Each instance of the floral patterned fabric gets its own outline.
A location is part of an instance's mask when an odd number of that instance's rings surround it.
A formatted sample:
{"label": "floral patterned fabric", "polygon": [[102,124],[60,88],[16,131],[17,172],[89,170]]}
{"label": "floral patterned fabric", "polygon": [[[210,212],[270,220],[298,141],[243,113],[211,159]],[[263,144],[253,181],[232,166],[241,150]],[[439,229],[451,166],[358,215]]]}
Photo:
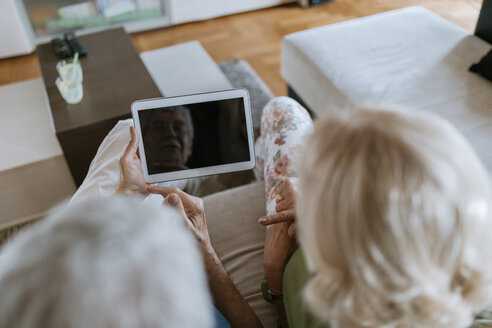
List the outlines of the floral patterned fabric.
{"label": "floral patterned fabric", "polygon": [[272,100],[266,105],[262,114],[260,136],[256,143],[256,175],[258,179],[265,180],[266,196],[266,209],[267,215],[275,213],[276,198],[278,194],[278,188],[287,177],[292,178],[298,176],[297,171],[297,162],[300,158],[300,154],[303,148],[303,143],[307,135],[313,132],[313,123],[307,110],[294,100],[287,97],[280,97]]}

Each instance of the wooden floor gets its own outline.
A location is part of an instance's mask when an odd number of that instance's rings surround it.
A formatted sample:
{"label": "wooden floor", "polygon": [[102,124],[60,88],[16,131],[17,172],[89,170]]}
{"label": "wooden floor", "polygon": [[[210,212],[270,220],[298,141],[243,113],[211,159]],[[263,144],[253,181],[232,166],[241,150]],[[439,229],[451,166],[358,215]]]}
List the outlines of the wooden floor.
{"label": "wooden floor", "polygon": [[[280,74],[280,46],[283,36],[297,31],[386,11],[398,8],[417,5],[425,7],[441,16],[454,22],[469,31],[473,32],[478,15],[478,10],[471,5],[479,6],[480,0],[336,0],[335,2],[306,9],[301,8],[295,4],[288,5],[229,16],[201,22],[192,23],[135,34],[132,38],[137,49],[141,52],[193,40],[199,40],[204,47],[216,62],[228,60],[235,58],[241,58],[250,63],[276,95],[284,95],[286,91],[286,86]],[[36,54],[0,60],[0,85],[11,83],[40,76],[40,71],[37,60]]]}

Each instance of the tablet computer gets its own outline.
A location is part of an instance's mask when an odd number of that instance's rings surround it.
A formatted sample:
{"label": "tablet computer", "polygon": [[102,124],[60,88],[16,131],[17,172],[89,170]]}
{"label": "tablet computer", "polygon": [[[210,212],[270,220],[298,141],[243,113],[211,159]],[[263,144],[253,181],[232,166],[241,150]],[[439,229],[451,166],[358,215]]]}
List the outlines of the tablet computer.
{"label": "tablet computer", "polygon": [[145,180],[149,183],[161,182],[250,169],[255,166],[254,141],[249,95],[246,89],[229,90],[173,97],[159,98],[136,101],[131,106],[134,123],[140,137],[139,150]]}

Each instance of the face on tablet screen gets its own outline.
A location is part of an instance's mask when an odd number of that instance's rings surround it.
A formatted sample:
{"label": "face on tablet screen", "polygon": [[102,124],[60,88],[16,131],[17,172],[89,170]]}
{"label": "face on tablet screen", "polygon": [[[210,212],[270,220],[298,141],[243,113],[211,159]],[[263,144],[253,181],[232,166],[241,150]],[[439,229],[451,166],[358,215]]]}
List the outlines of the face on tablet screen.
{"label": "face on tablet screen", "polygon": [[189,110],[181,106],[179,107],[174,107],[150,110],[140,113],[140,119],[142,123],[142,135],[145,148],[147,161],[149,172],[167,172],[185,169],[189,158],[192,152],[193,140],[193,125]]}
{"label": "face on tablet screen", "polygon": [[243,99],[239,98],[213,101],[184,105],[143,110],[138,112],[147,166],[149,174],[157,174],[182,170],[206,167],[250,160],[246,128],[246,122]]}

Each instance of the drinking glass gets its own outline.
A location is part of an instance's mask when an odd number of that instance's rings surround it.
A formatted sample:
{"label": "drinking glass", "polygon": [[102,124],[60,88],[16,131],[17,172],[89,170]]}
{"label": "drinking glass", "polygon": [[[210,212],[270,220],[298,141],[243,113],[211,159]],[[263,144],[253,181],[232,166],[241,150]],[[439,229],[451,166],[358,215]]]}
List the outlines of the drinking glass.
{"label": "drinking glass", "polygon": [[75,65],[75,72],[73,71],[74,67],[73,63],[70,61],[62,60],[57,63],[56,68],[62,80],[73,79],[74,79],[79,82],[82,82],[83,78],[83,74],[81,65],[79,60]]}
{"label": "drinking glass", "polygon": [[80,81],[68,79],[64,80],[60,77],[58,77],[55,82],[57,87],[65,101],[70,104],[77,104],[82,100],[83,94],[82,82]]}

